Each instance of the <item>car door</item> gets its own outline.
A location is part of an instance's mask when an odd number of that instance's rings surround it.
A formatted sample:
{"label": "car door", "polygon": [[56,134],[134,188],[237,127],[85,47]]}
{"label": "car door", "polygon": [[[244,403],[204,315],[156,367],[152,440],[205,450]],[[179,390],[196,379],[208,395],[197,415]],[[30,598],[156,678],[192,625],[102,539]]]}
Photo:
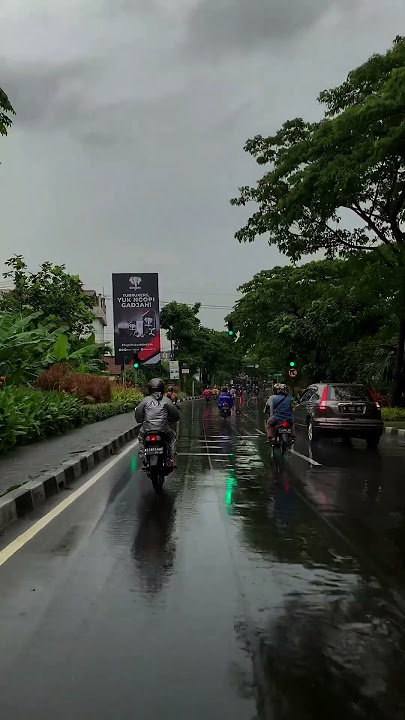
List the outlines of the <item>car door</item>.
{"label": "car door", "polygon": [[306,421],[308,416],[314,416],[314,412],[319,406],[321,398],[320,392],[318,388],[313,388],[313,391],[307,403],[307,412],[305,420]]}
{"label": "car door", "polygon": [[306,422],[308,413],[308,410],[311,398],[314,394],[316,392],[316,388],[310,387],[304,393],[301,398],[299,403],[294,412],[294,419],[296,424],[300,426],[306,426]]}

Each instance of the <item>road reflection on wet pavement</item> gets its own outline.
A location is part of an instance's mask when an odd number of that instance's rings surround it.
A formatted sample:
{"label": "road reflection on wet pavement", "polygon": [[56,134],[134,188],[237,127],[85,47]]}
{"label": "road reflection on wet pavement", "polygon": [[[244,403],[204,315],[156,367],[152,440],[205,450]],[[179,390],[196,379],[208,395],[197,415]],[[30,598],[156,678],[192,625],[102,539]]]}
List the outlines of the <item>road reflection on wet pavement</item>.
{"label": "road reflection on wet pavement", "polygon": [[303,437],[298,438],[295,455],[273,457],[262,433],[263,417],[260,401],[244,402],[227,422],[219,418],[215,407],[198,401],[181,407],[178,470],[168,480],[164,494],[156,499],[147,477],[137,469],[136,452],[123,458],[108,474],[0,568],[0,709],[4,718],[107,718],[224,720],[348,718],[404,718],[404,632],[405,590],[404,572],[405,446],[384,442],[378,452],[370,452],[359,442],[347,448],[338,443],[323,443],[310,451]]}

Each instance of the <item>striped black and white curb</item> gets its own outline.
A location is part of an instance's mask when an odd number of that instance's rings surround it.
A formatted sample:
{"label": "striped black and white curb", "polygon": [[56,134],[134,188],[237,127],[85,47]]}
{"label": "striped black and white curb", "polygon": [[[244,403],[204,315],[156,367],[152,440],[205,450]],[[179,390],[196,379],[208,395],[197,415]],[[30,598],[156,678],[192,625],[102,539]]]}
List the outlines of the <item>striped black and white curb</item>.
{"label": "striped black and white curb", "polygon": [[8,526],[19,518],[43,504],[50,497],[69,487],[71,483],[77,480],[84,474],[109,457],[118,453],[124,445],[137,437],[139,425],[111,439],[102,445],[92,447],[89,451],[76,456],[72,459],[64,462],[61,466],[52,471],[45,473],[13,490],[0,497],[0,533]]}
{"label": "striped black and white curb", "polygon": [[[117,454],[123,446],[138,436],[139,424],[120,434],[101,445],[92,447],[88,452],[82,453],[65,462],[59,467],[50,472],[44,473],[0,497],[0,533],[13,522],[45,503],[48,498],[53,496],[69,486],[83,475],[111,456]],[[200,395],[183,399],[179,402],[196,399],[200,399]]]}
{"label": "striped black and white curb", "polygon": [[396,437],[405,439],[405,428],[387,427],[385,427],[385,434],[389,435],[392,437]]}

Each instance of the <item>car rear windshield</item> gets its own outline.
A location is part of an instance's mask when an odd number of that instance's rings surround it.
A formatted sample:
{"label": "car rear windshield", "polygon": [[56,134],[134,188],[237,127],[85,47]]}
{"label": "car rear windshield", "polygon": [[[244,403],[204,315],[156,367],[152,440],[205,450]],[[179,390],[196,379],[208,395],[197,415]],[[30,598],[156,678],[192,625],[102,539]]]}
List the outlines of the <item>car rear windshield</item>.
{"label": "car rear windshield", "polygon": [[339,401],[351,401],[355,400],[368,401],[373,400],[369,392],[366,388],[362,386],[348,385],[333,385],[329,387],[329,399]]}

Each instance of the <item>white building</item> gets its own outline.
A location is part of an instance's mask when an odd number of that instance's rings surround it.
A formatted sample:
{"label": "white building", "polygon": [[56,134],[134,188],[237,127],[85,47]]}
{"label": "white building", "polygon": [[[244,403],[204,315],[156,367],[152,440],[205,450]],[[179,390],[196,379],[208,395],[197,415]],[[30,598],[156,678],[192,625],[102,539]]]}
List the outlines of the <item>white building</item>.
{"label": "white building", "polygon": [[84,290],[85,294],[93,298],[93,312],[94,316],[93,325],[93,331],[95,335],[96,342],[101,343],[105,342],[104,334],[104,330],[107,325],[106,299],[102,294],[98,294],[93,290]]}

